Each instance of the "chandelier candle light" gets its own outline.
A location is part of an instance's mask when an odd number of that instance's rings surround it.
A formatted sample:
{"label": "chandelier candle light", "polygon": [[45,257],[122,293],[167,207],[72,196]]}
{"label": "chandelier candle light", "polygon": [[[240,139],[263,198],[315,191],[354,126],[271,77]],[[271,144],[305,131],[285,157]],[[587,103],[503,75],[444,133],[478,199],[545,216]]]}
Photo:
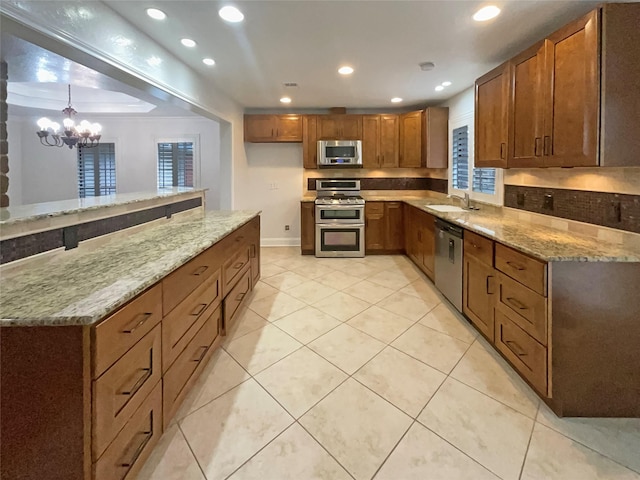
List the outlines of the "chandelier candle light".
{"label": "chandelier candle light", "polygon": [[71,101],[71,86],[68,84],[68,106],[61,112],[67,116],[63,121],[63,135],[57,134],[60,127],[59,123],[53,122],[45,117],[38,120],[37,124],[40,129],[37,133],[42,145],[62,147],[64,144],[71,149],[75,146],[81,146],[87,148],[98,146],[101,137],[100,133],[102,129],[101,125],[97,123],[91,123],[86,120],[81,121],[76,127],[73,117],[78,113],[72,106]]}

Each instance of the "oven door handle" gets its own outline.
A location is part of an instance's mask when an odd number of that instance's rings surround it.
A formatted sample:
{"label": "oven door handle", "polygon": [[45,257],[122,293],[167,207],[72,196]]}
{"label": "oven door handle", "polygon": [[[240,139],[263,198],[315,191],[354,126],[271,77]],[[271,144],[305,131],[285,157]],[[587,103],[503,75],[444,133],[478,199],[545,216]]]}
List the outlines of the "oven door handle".
{"label": "oven door handle", "polygon": [[325,228],[354,228],[363,227],[366,225],[363,223],[348,223],[344,222],[346,223],[318,223],[314,224],[318,227]]}

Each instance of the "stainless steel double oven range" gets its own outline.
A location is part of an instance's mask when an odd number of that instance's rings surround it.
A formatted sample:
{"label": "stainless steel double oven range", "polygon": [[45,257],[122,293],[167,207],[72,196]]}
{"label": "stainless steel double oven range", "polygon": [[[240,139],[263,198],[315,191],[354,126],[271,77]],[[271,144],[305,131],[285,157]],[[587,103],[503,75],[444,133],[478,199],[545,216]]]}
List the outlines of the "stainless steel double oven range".
{"label": "stainless steel double oven range", "polygon": [[365,201],[360,195],[360,180],[343,179],[323,179],[316,182],[317,197],[315,201],[315,237],[316,241],[315,250],[315,257],[365,257],[365,224],[364,217]]}

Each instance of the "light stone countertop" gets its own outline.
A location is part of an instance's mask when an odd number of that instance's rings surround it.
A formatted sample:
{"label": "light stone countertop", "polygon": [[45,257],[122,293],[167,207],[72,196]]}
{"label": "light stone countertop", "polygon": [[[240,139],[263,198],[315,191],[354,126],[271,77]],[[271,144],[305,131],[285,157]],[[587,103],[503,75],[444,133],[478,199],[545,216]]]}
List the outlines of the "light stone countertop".
{"label": "light stone countertop", "polygon": [[203,192],[207,189],[179,187],[173,187],[146,192],[125,193],[73,199],[14,206],[0,208],[0,226],[7,226],[17,223],[34,221],[41,219],[68,215],[80,212],[136,203],[161,198],[191,194],[198,192]]}
{"label": "light stone countertop", "polygon": [[30,258],[5,265],[0,271],[1,278],[0,299],[0,326],[90,325],[105,317],[182,265],[258,215],[260,211],[209,211],[174,217],[159,224],[139,229],[132,233],[114,236],[93,245],[81,245],[77,249],[37,258]]}

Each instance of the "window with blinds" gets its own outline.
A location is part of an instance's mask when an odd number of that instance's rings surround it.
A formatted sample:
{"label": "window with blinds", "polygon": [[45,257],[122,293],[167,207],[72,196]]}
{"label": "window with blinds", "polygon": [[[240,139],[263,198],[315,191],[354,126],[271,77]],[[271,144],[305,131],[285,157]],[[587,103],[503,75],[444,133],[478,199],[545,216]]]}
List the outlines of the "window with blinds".
{"label": "window with blinds", "polygon": [[102,143],[97,146],[89,148],[77,147],[78,163],[78,189],[80,198],[107,195],[116,193],[115,148],[115,143]]}
{"label": "window with blinds", "polygon": [[492,195],[496,193],[495,191],[496,181],[496,168],[473,168],[473,191]]}
{"label": "window with blinds", "polygon": [[453,188],[461,190],[465,190],[469,188],[469,163],[468,130],[468,126],[466,125],[453,130],[452,147],[452,178]]}
{"label": "window with blinds", "polygon": [[158,144],[158,188],[177,187],[194,187],[194,146],[193,142],[163,142]]}

